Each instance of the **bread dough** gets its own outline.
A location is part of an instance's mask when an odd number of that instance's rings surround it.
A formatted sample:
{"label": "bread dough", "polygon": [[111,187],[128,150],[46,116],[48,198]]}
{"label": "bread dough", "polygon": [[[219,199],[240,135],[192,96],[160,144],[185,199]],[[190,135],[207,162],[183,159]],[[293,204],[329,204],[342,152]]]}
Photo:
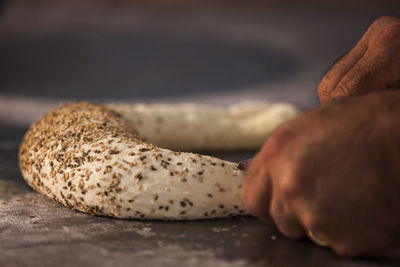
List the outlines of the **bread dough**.
{"label": "bread dough", "polygon": [[298,114],[296,109],[289,105],[274,107],[268,104],[253,104],[249,103],[223,108],[214,108],[192,104],[178,105],[120,105],[116,104],[96,105],[85,102],[67,104],[46,114],[37,122],[33,124],[24,137],[19,153],[20,167],[23,176],[30,186],[65,206],[87,213],[124,218],[179,220],[224,217],[246,214],[241,200],[240,193],[244,172],[238,169],[236,164],[211,157],[187,152],[177,152],[151,144],[182,150],[239,149],[259,147],[274,127]]}
{"label": "bread dough", "polygon": [[270,133],[282,123],[297,116],[299,112],[294,106],[287,103],[243,102],[227,107],[218,107],[209,105],[189,104],[109,104],[105,106],[121,114],[134,124],[140,136],[150,143],[166,148],[183,151],[223,151],[254,150],[260,148]]}

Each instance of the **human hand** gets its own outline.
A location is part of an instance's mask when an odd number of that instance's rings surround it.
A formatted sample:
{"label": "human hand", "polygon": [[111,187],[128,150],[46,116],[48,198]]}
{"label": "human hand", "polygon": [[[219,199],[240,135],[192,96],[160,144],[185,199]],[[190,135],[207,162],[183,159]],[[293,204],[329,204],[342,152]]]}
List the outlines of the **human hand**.
{"label": "human hand", "polygon": [[334,64],[323,78],[318,88],[318,92],[321,103],[326,103],[333,100],[374,91],[380,91],[400,86],[400,19],[392,17],[382,17],[374,22],[352,50]]}
{"label": "human hand", "polygon": [[242,198],[246,208],[249,212],[265,222],[273,222],[284,235],[293,238],[302,238],[307,230],[311,230],[314,235],[323,240],[340,255],[355,256],[365,255],[390,257],[399,252],[400,244],[400,203],[400,148],[400,126],[397,121],[400,116],[400,90],[369,94],[328,104],[311,111],[285,124],[272,134],[250,165],[242,189]]}

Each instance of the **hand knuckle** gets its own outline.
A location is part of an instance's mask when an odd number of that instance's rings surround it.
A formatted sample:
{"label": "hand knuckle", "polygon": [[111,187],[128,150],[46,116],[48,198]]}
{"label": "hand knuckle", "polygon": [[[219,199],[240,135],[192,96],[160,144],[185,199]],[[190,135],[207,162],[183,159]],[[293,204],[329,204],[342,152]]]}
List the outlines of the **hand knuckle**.
{"label": "hand knuckle", "polygon": [[398,21],[391,21],[382,26],[377,34],[375,41],[378,45],[386,45],[391,44],[395,41],[400,39],[400,20],[396,20]]}
{"label": "hand knuckle", "polygon": [[379,34],[377,41],[385,44],[387,43],[391,43],[397,39],[398,38],[400,38],[400,26],[392,24],[393,25],[389,25],[383,29],[382,30]]}
{"label": "hand knuckle", "polygon": [[275,131],[267,140],[261,152],[260,152],[264,157],[269,158],[275,155],[279,152],[280,143],[281,143],[278,131]]}
{"label": "hand knuckle", "polygon": [[288,128],[286,123],[285,125],[280,126],[267,140],[263,149],[263,153],[269,154],[267,155],[269,156],[273,156],[279,153],[282,149],[287,143],[290,138],[291,134],[291,131],[289,127]]}
{"label": "hand knuckle", "polygon": [[381,27],[386,25],[395,23],[399,22],[399,19],[395,17],[387,16],[382,16],[374,21],[371,26],[374,27]]}

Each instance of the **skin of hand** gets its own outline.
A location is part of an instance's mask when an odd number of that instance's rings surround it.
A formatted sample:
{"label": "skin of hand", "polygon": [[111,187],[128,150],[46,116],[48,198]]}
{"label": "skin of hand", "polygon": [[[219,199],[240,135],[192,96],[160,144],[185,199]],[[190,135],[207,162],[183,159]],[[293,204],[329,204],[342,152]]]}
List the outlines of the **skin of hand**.
{"label": "skin of hand", "polygon": [[338,99],[374,91],[381,91],[400,87],[400,19],[392,17],[382,17],[373,23],[353,49],[347,54],[336,62],[330,69],[319,84],[318,91],[321,103],[326,103]]}
{"label": "skin of hand", "polygon": [[284,235],[293,238],[303,238],[306,230],[310,230],[319,238],[325,241],[338,254],[345,256],[399,257],[400,247],[400,128],[400,91],[390,90],[382,92],[375,92],[330,103],[315,109],[283,125],[274,132],[250,164],[242,189],[242,198],[246,208],[249,212],[265,222],[273,222]]}

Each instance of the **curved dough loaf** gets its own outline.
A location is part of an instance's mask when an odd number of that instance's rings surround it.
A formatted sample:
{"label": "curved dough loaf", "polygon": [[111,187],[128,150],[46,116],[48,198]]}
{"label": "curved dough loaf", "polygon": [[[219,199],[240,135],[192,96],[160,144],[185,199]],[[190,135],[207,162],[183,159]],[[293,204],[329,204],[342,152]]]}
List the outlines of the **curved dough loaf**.
{"label": "curved dough loaf", "polygon": [[[87,213],[125,218],[178,220],[223,217],[246,214],[240,196],[240,188],[245,173],[237,169],[236,164],[211,157],[192,153],[174,152],[139,140],[135,126],[139,127],[139,134],[159,144],[182,149],[198,149],[207,144],[212,144],[206,149],[217,148],[230,149],[239,143],[239,148],[255,146],[254,141],[234,140],[239,137],[243,138],[244,133],[236,134],[231,132],[241,128],[228,120],[235,117],[243,123],[243,129],[261,119],[253,116],[255,111],[263,108],[247,109],[242,113],[235,107],[228,109],[227,114],[223,109],[207,110],[204,114],[201,108],[190,105],[178,106],[176,111],[173,107],[164,105],[156,106],[136,105],[132,106],[112,105],[95,105],[85,102],[66,105],[49,112],[31,127],[25,136],[19,151],[20,168],[25,179],[34,189],[67,206]],[[201,131],[200,127],[220,127],[217,132],[220,145],[211,134],[208,138]],[[160,127],[161,132],[174,136],[171,140],[160,138],[151,132],[153,126]],[[188,126],[175,128],[183,117]],[[191,143],[200,135],[203,141]],[[176,146],[174,141],[183,140],[181,146]],[[191,123],[197,126],[192,130],[188,130]],[[181,131],[189,135],[182,138]],[[228,143],[220,139],[228,138]],[[137,120],[144,120],[141,125]]]}

